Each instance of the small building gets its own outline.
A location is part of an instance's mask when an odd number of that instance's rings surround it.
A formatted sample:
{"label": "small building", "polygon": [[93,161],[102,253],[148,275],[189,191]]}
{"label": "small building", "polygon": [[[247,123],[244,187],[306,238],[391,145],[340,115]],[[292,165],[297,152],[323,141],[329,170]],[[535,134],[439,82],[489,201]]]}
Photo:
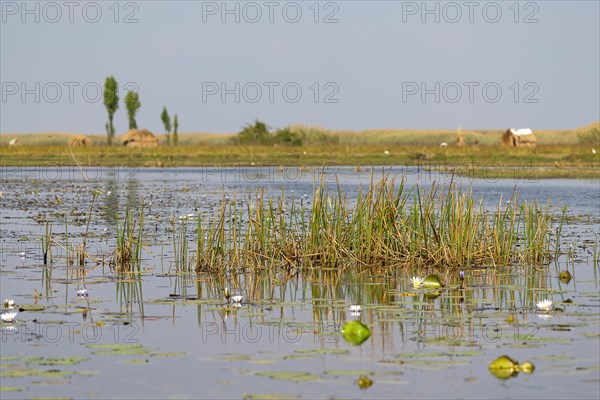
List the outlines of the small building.
{"label": "small building", "polygon": [[121,139],[122,145],[130,147],[158,147],[158,138],[152,133],[146,129],[130,129]]}
{"label": "small building", "polygon": [[502,141],[503,145],[513,147],[532,147],[536,146],[537,142],[536,138],[532,130],[528,128],[524,128],[518,129],[512,128],[505,131],[502,137]]}

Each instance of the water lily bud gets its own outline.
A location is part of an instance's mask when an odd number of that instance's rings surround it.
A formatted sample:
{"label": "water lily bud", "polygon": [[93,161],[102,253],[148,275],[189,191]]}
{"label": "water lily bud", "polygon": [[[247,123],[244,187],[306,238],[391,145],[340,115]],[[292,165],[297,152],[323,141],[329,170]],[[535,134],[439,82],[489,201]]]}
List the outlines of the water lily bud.
{"label": "water lily bud", "polygon": [[372,386],[373,382],[369,377],[365,375],[361,375],[357,381],[357,385],[358,385],[360,389],[367,389]]}
{"label": "water lily bud", "polygon": [[519,370],[524,373],[529,374],[533,373],[535,369],[535,367],[531,362],[527,361],[520,365]]}
{"label": "water lily bud", "polygon": [[571,273],[569,271],[565,270],[560,272],[559,277],[560,281],[566,284],[567,284],[571,281],[572,277]]}

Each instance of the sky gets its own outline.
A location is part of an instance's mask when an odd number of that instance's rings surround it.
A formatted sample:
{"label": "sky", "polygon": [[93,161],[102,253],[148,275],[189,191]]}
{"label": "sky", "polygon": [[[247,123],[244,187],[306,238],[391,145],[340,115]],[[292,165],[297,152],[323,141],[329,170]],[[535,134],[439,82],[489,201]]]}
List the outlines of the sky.
{"label": "sky", "polygon": [[136,117],[137,125],[157,133],[165,132],[160,117],[163,106],[178,116],[180,132],[236,132],[257,118],[275,128],[293,124],[315,125],[336,130],[393,129],[497,129],[516,127],[539,129],[572,129],[600,119],[600,1],[318,1],[83,1],[1,1],[0,54],[0,133],[57,132],[104,134],[107,115],[102,96],[105,77],[113,75],[119,83],[120,106],[113,120],[118,134],[129,129],[123,100],[128,89],[137,90],[142,104]]}

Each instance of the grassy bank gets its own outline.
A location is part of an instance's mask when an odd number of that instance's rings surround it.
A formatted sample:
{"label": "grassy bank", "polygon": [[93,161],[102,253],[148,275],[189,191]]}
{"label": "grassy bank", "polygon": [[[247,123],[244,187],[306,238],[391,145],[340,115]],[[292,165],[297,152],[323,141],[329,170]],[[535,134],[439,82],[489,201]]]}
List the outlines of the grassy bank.
{"label": "grassy bank", "polygon": [[[58,133],[23,135],[2,135],[3,144],[10,138],[16,138],[21,144],[17,146],[0,146],[0,166],[55,166],[76,165],[158,167],[199,166],[217,165],[221,166],[254,165],[260,166],[275,165],[311,166],[330,165],[419,165],[434,170],[438,169],[451,170],[463,175],[467,174],[477,177],[488,177],[491,172],[496,177],[515,177],[515,173],[529,175],[532,179],[557,177],[572,178],[600,178],[600,147],[594,155],[591,146],[579,144],[575,133],[562,131],[537,131],[538,146],[534,148],[510,148],[499,145],[500,131],[462,132],[466,145],[460,146],[455,145],[456,132],[444,131],[396,131],[332,132],[327,134],[338,138],[335,143],[319,144],[308,143],[302,146],[274,146],[234,145],[230,143],[231,134],[182,134],[179,147],[161,145],[156,148],[132,148],[121,146],[107,146],[103,144],[104,136],[89,136],[92,146],[71,148],[66,144],[72,135]],[[446,148],[439,147],[442,140],[449,144]]]}

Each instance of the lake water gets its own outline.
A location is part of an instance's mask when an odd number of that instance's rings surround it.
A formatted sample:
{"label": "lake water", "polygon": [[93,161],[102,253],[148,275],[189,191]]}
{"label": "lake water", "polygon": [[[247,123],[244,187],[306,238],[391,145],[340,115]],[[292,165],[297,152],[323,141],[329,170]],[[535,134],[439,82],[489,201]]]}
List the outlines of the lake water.
{"label": "lake water", "polygon": [[[388,276],[325,273],[288,275],[283,271],[242,272],[225,276],[174,273],[171,222],[189,214],[214,215],[225,199],[242,207],[261,192],[268,198],[310,206],[318,174],[331,188],[339,186],[352,204],[360,188],[370,185],[371,168],[336,167],[311,170],[277,167],[144,169],[62,168],[2,168],[1,173],[1,232],[0,297],[16,300],[17,322],[1,324],[2,399],[42,397],[95,398],[592,398],[600,397],[600,320],[599,265],[593,261],[600,236],[600,182],[579,180],[536,180],[515,175],[515,179],[469,179],[416,168],[372,169],[375,181],[385,172],[423,188],[453,182],[470,191],[492,211],[515,193],[519,199],[548,204],[560,215],[566,206],[560,257],[544,267],[520,266],[468,269],[462,289],[456,271],[437,271],[446,287],[436,294],[412,289],[409,279],[423,271],[403,270]],[[144,199],[145,249],[141,276],[123,279],[110,268],[107,255],[115,248],[116,211],[123,215],[127,205],[137,208]],[[535,372],[500,380],[488,371],[489,364],[501,355],[535,364]],[[83,269],[67,266],[65,255],[66,240],[79,245],[88,228],[88,249],[98,262],[88,261]],[[371,336],[359,347],[346,342],[339,333],[346,322],[359,319],[371,330]],[[44,267],[41,241],[46,229],[45,221],[52,222],[54,264]],[[225,286],[245,298],[240,307],[228,306],[223,295]],[[536,311],[535,302],[551,298],[556,309],[548,314]],[[361,389],[356,381],[363,375],[373,381],[371,387]],[[562,270],[569,270],[574,278],[566,284],[557,277]],[[92,210],[89,229],[87,223],[94,190],[101,191]],[[363,312],[355,317],[348,310],[350,305],[361,304]],[[76,290],[86,288],[88,297],[79,297]],[[193,240],[195,223],[191,222],[189,232]]]}

